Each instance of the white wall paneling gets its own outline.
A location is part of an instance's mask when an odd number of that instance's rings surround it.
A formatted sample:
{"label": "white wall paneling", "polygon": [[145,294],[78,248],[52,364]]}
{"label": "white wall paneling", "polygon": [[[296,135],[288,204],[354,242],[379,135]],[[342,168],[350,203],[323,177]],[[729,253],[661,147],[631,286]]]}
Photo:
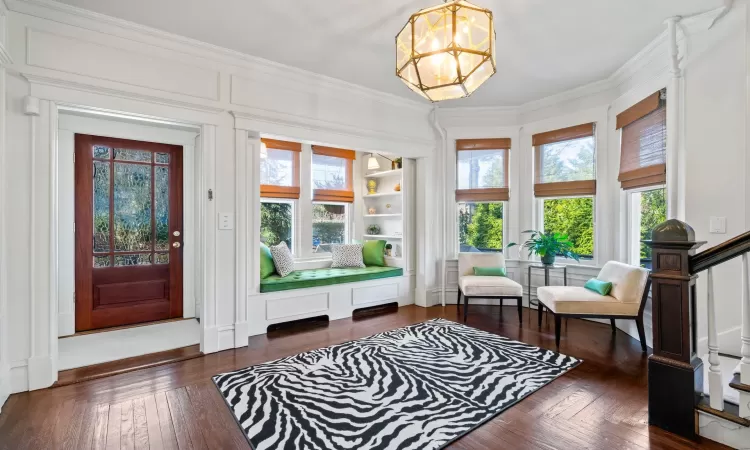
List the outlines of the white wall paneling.
{"label": "white wall paneling", "polygon": [[7,274],[6,267],[8,262],[6,258],[6,232],[5,228],[6,212],[6,205],[5,198],[7,190],[7,178],[3,175],[6,169],[6,94],[6,66],[13,62],[7,50],[7,10],[4,3],[0,0],[0,411],[5,401],[11,393],[10,368],[11,359],[8,342],[10,334],[8,320],[9,316],[7,302]]}

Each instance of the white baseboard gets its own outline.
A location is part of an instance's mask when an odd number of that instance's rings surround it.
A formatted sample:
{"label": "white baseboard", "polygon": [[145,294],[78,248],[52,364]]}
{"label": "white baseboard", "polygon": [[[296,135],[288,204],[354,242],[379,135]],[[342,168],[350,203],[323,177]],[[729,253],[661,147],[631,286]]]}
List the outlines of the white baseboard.
{"label": "white baseboard", "polygon": [[218,351],[221,351],[235,348],[235,329],[234,325],[225,325],[217,327],[218,339]]}
{"label": "white baseboard", "polygon": [[27,391],[29,390],[28,377],[28,368],[26,360],[13,362],[9,370],[10,388],[10,393],[15,393]]}
{"label": "white baseboard", "polygon": [[75,313],[58,313],[58,337],[69,336],[75,334]]}
{"label": "white baseboard", "polygon": [[11,393],[10,372],[8,367],[2,366],[4,367],[0,367],[0,415],[2,412],[2,408],[4,404],[7,400]]}
{"label": "white baseboard", "polygon": [[249,330],[249,326],[248,322],[236,322],[234,326],[234,348],[239,348],[244,347],[248,345]]}
{"label": "white baseboard", "polygon": [[201,344],[201,351],[205,354],[213,353],[219,351],[219,336],[218,327],[204,327],[203,330]]}
{"label": "white baseboard", "polygon": [[57,379],[57,374],[52,356],[47,355],[45,356],[41,356],[29,358],[27,367],[28,373],[28,390],[36,390],[50,387]]}

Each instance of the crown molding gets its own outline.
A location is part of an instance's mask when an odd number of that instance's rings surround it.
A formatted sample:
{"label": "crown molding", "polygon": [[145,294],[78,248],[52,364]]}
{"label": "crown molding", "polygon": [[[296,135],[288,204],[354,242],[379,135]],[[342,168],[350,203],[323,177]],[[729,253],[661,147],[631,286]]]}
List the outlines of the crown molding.
{"label": "crown molding", "polygon": [[[610,92],[610,101],[614,100],[622,94],[619,88],[635,78],[640,71],[660,58],[664,57],[663,65],[667,68],[667,61],[664,53],[668,44],[668,33],[666,29],[647,45],[627,61],[607,78],[536,100],[514,106],[458,107],[438,108],[438,114],[442,119],[451,119],[481,116],[489,120],[506,119],[516,116],[516,121],[521,121],[523,115],[539,110],[599,94]],[[680,19],[678,29],[678,42],[683,43],[688,36],[707,31],[729,12],[732,2],[728,0],[727,5],[708,11]]]}
{"label": "crown molding", "polygon": [[344,94],[354,94],[374,102],[400,107],[405,107],[428,114],[432,107],[427,101],[409,99],[324,75],[269,60],[164,31],[77,7],[51,0],[0,0],[5,1],[12,12],[43,18],[100,32],[113,33],[113,27],[132,33],[161,41],[153,45],[174,49],[206,59],[255,71],[259,71],[309,84],[343,91]]}
{"label": "crown molding", "polygon": [[133,100],[137,100],[154,104],[176,107],[213,114],[217,114],[225,111],[225,108],[213,107],[159,97],[135,93],[128,91],[108,88],[66,80],[41,76],[27,73],[20,73],[30,84],[34,85],[49,86],[76,90],[96,94],[102,94],[110,96]]}

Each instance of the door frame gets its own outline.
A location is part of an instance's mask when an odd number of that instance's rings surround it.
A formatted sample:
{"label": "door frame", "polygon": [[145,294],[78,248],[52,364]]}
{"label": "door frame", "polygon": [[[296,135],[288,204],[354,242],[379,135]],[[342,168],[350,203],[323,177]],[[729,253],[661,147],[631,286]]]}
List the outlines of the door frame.
{"label": "door frame", "polygon": [[[197,294],[201,307],[201,351],[208,353],[218,351],[217,327],[216,276],[216,202],[208,199],[207,191],[215,189],[216,176],[215,171],[217,128],[222,122],[218,109],[186,109],[179,106],[157,105],[139,100],[122,102],[118,98],[98,93],[84,96],[86,101],[100,106],[81,105],[72,98],[82,98],[64,87],[40,85],[31,81],[31,95],[24,102],[24,113],[30,117],[32,171],[31,178],[31,244],[29,249],[30,283],[30,355],[27,362],[28,390],[34,390],[49,387],[58,379],[58,295],[59,280],[58,243],[69,236],[60,236],[58,189],[59,152],[58,143],[58,122],[60,110],[85,111],[125,120],[194,127],[200,131],[200,147],[195,159],[197,165],[193,188],[200,194],[193,202],[200,232],[196,232],[195,240],[203,257],[194,273],[202,279],[202,289]],[[176,119],[164,119],[169,115]]]}
{"label": "door frame", "polygon": [[[186,127],[185,133],[192,133],[187,128],[191,128],[196,132],[191,138],[187,135],[183,138],[167,129],[154,129],[152,133],[140,126],[157,126],[161,124],[153,121],[135,125],[129,120],[114,120],[106,115],[89,113],[80,109],[62,106],[58,108],[67,118],[59,117],[58,122],[58,153],[62,156],[58,170],[58,185],[61,190],[58,194],[57,199],[63,211],[75,204],[74,180],[75,172],[71,159],[75,151],[75,133],[123,139],[127,139],[183,146],[183,152],[183,269],[183,318],[200,317],[200,311],[196,308],[199,302],[195,284],[195,273],[196,251],[199,240],[196,235],[198,217],[195,213],[195,190],[196,168],[194,163],[196,154],[195,139],[200,133],[200,127]],[[75,305],[73,296],[75,279],[75,271],[64,267],[67,263],[73,264],[75,259],[69,244],[58,249],[58,261],[61,268],[58,286],[58,337],[68,336],[75,333]],[[73,233],[72,225],[61,221],[58,225],[58,233],[63,236]],[[73,122],[63,128],[63,121]],[[164,136],[159,136],[161,130],[166,130]],[[73,291],[70,290],[69,283],[73,283]]]}

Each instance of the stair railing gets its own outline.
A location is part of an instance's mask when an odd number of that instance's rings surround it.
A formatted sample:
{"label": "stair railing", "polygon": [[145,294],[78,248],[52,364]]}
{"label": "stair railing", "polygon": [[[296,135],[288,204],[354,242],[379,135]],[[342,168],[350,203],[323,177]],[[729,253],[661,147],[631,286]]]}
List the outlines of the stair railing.
{"label": "stair railing", "polygon": [[[677,220],[669,220],[652,229],[652,239],[645,242],[653,249],[652,290],[654,347],[648,363],[649,377],[649,423],[691,439],[696,439],[695,424],[695,408],[712,410],[727,417],[734,416],[743,424],[750,419],[750,391],[739,390],[741,404],[739,411],[725,412],[724,392],[716,316],[717,301],[714,289],[714,267],[738,257],[742,258],[741,296],[742,308],[742,358],[738,367],[740,385],[750,385],[750,268],[748,262],[750,247],[750,231],[699,253],[695,251],[705,243],[696,241],[693,229],[688,225]],[[703,362],[697,354],[697,320],[695,283],[699,274],[705,271],[707,284],[708,367],[709,402],[705,406],[703,392]]]}

